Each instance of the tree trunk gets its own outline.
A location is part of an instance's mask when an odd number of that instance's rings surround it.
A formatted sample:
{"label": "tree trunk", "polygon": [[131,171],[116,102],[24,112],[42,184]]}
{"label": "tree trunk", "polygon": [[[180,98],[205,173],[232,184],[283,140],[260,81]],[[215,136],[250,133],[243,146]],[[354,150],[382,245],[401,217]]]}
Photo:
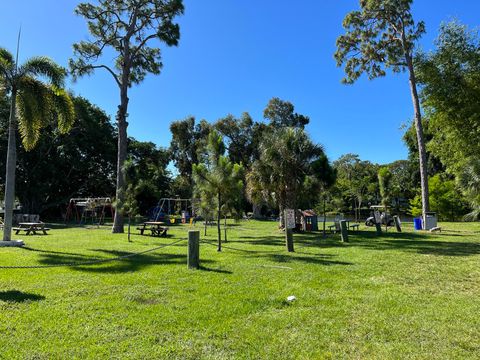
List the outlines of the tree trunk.
{"label": "tree trunk", "polygon": [[326,197],[324,197],[323,202],[323,238],[327,237],[326,236]]}
{"label": "tree trunk", "polygon": [[260,207],[255,204],[253,204],[253,216],[252,214],[253,219],[258,220],[262,218],[261,213],[261,207]]}
{"label": "tree trunk", "polygon": [[128,242],[131,242],[131,217],[129,214],[128,219]]}
{"label": "tree trunk", "polygon": [[218,240],[218,247],[217,251],[221,252],[222,248],[221,247],[221,197],[219,193],[218,198],[218,205],[217,218],[217,222]]}
{"label": "tree trunk", "polygon": [[224,221],[224,241],[227,242],[227,217],[225,214]]}
{"label": "tree trunk", "polygon": [[15,199],[15,182],[16,160],[17,156],[16,149],[16,103],[17,91],[15,87],[12,90],[9,122],[7,156],[6,170],[5,197],[4,201],[5,211],[3,241],[11,241],[11,234],[13,219],[13,210]]}
{"label": "tree trunk", "polygon": [[127,131],[128,123],[126,120],[129,100],[128,97],[128,79],[127,82],[122,84],[121,91],[121,103],[118,108],[117,115],[118,137],[117,166],[116,193],[116,208],[112,233],[123,233],[124,229],[123,208],[125,200],[125,195],[126,181],[123,167],[127,157]]}
{"label": "tree trunk", "polygon": [[416,78],[415,73],[412,56],[410,54],[409,50],[406,50],[406,54],[405,56],[409,72],[409,81],[413,105],[414,107],[414,115],[415,119],[414,121],[418,145],[420,174],[421,180],[422,204],[423,219],[425,219],[425,215],[429,210],[429,193],[428,182],[427,165],[426,148],[424,139],[422,119],[419,96],[418,95]]}

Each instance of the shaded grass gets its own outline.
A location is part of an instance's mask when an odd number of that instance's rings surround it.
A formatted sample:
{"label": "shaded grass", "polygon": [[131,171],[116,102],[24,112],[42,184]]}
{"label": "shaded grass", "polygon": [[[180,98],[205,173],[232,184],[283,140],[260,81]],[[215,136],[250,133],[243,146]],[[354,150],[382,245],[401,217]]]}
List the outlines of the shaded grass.
{"label": "shaded grass", "polygon": [[[192,359],[269,358],[273,359],[316,358],[478,358],[480,351],[479,329],[480,224],[442,224],[443,234],[414,233],[409,225],[401,235],[390,231],[379,238],[367,228],[351,234],[349,244],[340,243],[338,235],[330,235],[324,239],[320,233],[295,235],[296,253],[285,253],[282,233],[276,229],[276,223],[250,221],[232,224],[223,253],[216,252],[215,228],[209,228],[206,238],[199,223],[202,240],[209,241],[201,245],[201,270],[189,272],[186,265],[186,242],[116,262],[89,266],[24,270],[0,270],[0,358],[171,358]],[[47,236],[23,237],[29,247],[22,249],[0,249],[0,265],[46,265],[122,256],[186,238],[188,226],[171,227],[172,238],[154,238],[135,235],[129,244],[125,235],[111,235],[107,226],[96,229],[57,227]],[[288,295],[296,295],[297,301],[288,304],[285,300]]]}

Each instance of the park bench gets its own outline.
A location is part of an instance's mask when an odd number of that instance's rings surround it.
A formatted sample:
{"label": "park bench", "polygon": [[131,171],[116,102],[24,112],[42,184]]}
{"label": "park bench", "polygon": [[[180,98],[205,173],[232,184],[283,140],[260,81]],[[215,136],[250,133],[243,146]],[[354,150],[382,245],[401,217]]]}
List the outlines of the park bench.
{"label": "park bench", "polygon": [[358,231],[359,229],[359,224],[353,224],[349,225],[349,227],[350,228],[355,231]]}
{"label": "park bench", "polygon": [[339,221],[335,221],[333,225],[329,225],[328,228],[331,233],[341,232],[339,231],[341,231],[340,226],[340,225]]}

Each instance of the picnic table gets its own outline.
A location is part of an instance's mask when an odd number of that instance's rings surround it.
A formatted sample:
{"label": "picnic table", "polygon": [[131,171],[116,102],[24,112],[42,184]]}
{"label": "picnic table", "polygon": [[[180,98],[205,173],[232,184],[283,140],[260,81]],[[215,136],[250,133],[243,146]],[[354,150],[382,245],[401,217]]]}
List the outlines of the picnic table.
{"label": "picnic table", "polygon": [[328,226],[330,232],[336,233],[337,231],[340,232],[340,221],[346,221],[347,229],[358,230],[359,230],[359,224],[357,223],[349,224],[352,222],[354,222],[354,220],[348,219],[342,219],[338,220],[335,220],[333,225]]}
{"label": "picnic table", "polygon": [[50,229],[45,227],[45,223],[41,222],[20,222],[18,227],[13,228],[14,231],[17,236],[21,231],[25,231],[25,235],[31,235],[29,234],[37,235],[37,232],[43,232],[44,235],[47,235],[47,231],[51,230]]}
{"label": "picnic table", "polygon": [[166,236],[167,234],[168,229],[165,222],[155,221],[148,221],[137,227],[138,231],[139,230],[141,235],[144,235],[145,230],[150,230],[153,237],[154,236]]}

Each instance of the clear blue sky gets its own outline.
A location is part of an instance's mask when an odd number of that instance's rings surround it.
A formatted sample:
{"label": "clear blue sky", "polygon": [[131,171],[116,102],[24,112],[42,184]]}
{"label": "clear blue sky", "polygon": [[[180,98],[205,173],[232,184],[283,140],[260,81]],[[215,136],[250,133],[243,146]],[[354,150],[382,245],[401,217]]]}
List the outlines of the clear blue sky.
{"label": "clear blue sky", "polygon": [[[213,121],[230,113],[238,115],[247,110],[256,120],[261,120],[263,110],[269,99],[275,96],[293,102],[297,111],[312,118],[308,130],[315,141],[324,145],[330,158],[335,159],[346,153],[358,153],[362,158],[380,163],[384,163],[407,157],[407,153],[402,141],[401,125],[412,118],[412,108],[406,75],[394,75],[374,81],[362,80],[352,86],[341,85],[342,70],[337,68],[333,58],[336,37],[342,33],[342,20],[347,12],[357,7],[358,0],[185,0],[186,12],[180,20],[182,37],[178,48],[164,49],[164,70],[160,76],[149,76],[144,83],[130,92],[129,135],[167,147],[170,141],[169,122],[191,115]],[[1,0],[0,5],[0,45],[14,51],[18,29],[21,23],[23,31],[21,50],[21,59],[36,55],[46,55],[65,66],[72,53],[71,43],[87,38],[87,30],[84,20],[73,13],[78,0],[17,0],[13,1]],[[441,22],[455,17],[467,24],[477,27],[480,17],[480,2],[476,0],[415,0],[414,17],[426,21],[428,34],[422,40],[422,48],[430,50]],[[75,93],[83,96],[107,111],[113,118],[118,104],[118,91],[112,79],[100,70],[96,75],[69,86]]]}

